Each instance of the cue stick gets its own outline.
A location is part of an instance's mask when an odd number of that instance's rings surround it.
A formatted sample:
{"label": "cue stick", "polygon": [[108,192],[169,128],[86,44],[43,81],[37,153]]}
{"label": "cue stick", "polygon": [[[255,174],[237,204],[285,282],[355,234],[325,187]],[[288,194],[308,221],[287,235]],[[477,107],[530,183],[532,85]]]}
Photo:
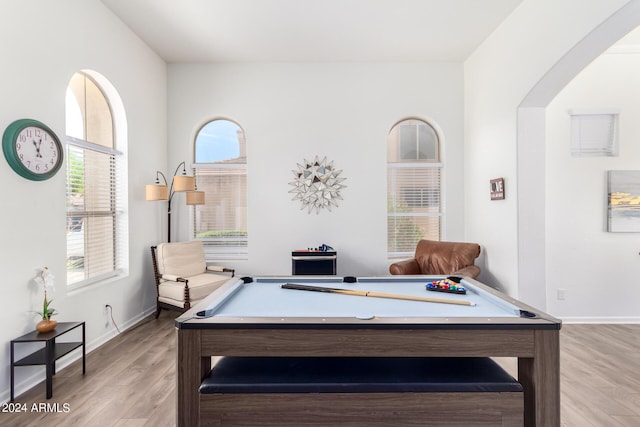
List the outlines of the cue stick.
{"label": "cue stick", "polygon": [[372,297],[394,299],[406,300],[437,303],[461,305],[471,306],[475,306],[475,303],[465,300],[458,300],[417,296],[369,291],[353,290],[348,289],[332,288],[305,285],[289,283],[282,284],[280,288],[287,289],[302,290],[311,291],[342,294],[346,295]]}

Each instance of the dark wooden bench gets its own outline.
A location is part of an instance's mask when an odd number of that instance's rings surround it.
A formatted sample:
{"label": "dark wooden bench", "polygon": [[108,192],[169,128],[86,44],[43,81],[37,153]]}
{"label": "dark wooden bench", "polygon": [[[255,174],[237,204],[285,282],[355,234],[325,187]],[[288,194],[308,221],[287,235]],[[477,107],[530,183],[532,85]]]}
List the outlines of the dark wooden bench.
{"label": "dark wooden bench", "polygon": [[523,426],[523,397],[522,386],[490,358],[313,358],[272,358],[224,357],[214,367],[200,386],[200,426],[327,426],[332,427],[341,426]]}

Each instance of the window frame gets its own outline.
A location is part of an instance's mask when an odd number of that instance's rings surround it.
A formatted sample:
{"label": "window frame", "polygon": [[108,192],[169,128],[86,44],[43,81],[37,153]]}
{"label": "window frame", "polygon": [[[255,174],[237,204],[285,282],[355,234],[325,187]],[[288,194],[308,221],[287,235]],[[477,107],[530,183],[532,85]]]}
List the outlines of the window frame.
{"label": "window frame", "polygon": [[[120,133],[118,115],[114,109],[114,100],[117,104],[120,99],[112,100],[113,96],[118,96],[106,79],[98,74],[87,70],[75,72],[74,77],[78,74],[82,75],[93,83],[104,99],[111,124],[110,134],[113,147],[109,147],[77,137],[66,135],[69,129],[65,130],[65,150],[67,154],[65,196],[66,200],[67,234],[66,250],[67,254],[67,289],[72,290],[81,288],[117,277],[126,273],[127,257],[127,234],[126,197],[127,173],[126,154],[120,147],[119,137]],[[110,176],[109,191],[109,209],[94,209],[75,211],[71,209],[70,197],[70,189],[72,176],[70,150],[82,150],[84,159],[86,153],[95,156],[109,156],[103,159],[109,164],[109,171],[102,171]],[[110,261],[104,263],[110,270],[94,274],[88,273],[85,263],[87,258],[105,256],[91,251],[103,244],[101,239],[97,237],[93,239],[93,245],[89,244],[92,232],[84,227],[88,218],[112,218],[111,225],[108,229],[111,233]],[[82,217],[80,228],[82,235],[83,266],[82,271],[83,278],[76,281],[70,282],[69,243],[70,224],[74,224],[73,218]],[[82,118],[83,132],[86,136],[86,113]],[[83,186],[87,180],[83,177]],[[82,174],[86,171],[83,166]]]}
{"label": "window frame", "polygon": [[[443,147],[441,134],[431,121],[415,117],[407,117],[395,123],[390,129],[387,138],[387,255],[389,259],[405,258],[414,254],[417,241],[421,238],[427,238],[433,240],[440,240],[442,235],[444,214],[444,196],[443,192],[444,164],[442,160]],[[417,150],[415,159],[403,159],[399,129],[413,123],[416,127],[416,135],[419,135],[418,126],[423,124],[431,128],[435,137],[435,159],[420,159],[419,150]],[[415,218],[419,221],[429,221],[429,218],[437,218],[437,235],[426,235],[423,229],[421,235],[414,243],[407,243],[406,250],[392,250],[398,247],[391,244],[398,241],[394,236],[398,227],[391,226],[403,218]],[[411,181],[402,176],[403,170],[409,172],[428,180],[422,184]],[[419,199],[406,201],[406,207],[402,208],[402,201],[411,194],[420,195]],[[420,227],[419,223],[412,222],[405,224],[410,228]],[[434,170],[438,171],[436,177],[432,180],[428,177]],[[424,194],[435,196],[425,200]],[[397,186],[392,192],[391,185]],[[428,211],[436,206],[437,210]],[[420,142],[416,139],[416,148]],[[412,211],[401,211],[406,208]],[[402,185],[403,179],[407,183]]]}
{"label": "window frame", "polygon": [[[226,173],[236,174],[244,177],[244,187],[235,187],[228,194],[239,192],[244,194],[244,214],[245,230],[238,230],[244,236],[231,234],[214,237],[198,237],[199,232],[197,228],[198,216],[211,200],[210,195],[220,196],[220,192],[206,192],[207,196],[204,206],[194,206],[191,235],[193,239],[200,240],[204,243],[205,255],[207,260],[229,259],[238,260],[248,260],[249,236],[247,223],[249,214],[248,197],[248,159],[246,153],[246,134],[242,126],[234,120],[224,117],[218,117],[207,121],[197,129],[194,139],[194,161],[192,168],[199,189],[207,191],[202,179],[208,175],[213,175],[217,172],[222,176]],[[216,121],[224,121],[235,125],[242,134],[243,141],[238,140],[238,157],[211,162],[198,162],[198,138],[205,127]],[[208,232],[225,231],[213,229]],[[229,244],[233,242],[240,242],[243,244]],[[226,216],[223,222],[228,223]],[[234,225],[238,225],[234,218]],[[243,162],[237,161],[244,158]]]}

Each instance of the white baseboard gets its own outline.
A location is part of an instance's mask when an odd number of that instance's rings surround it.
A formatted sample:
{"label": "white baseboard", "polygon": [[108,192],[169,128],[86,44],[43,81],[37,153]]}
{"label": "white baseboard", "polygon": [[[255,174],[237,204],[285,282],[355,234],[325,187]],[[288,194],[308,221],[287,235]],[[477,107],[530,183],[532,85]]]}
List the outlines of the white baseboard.
{"label": "white baseboard", "polygon": [[[16,384],[14,388],[14,393],[17,397],[45,380],[45,369],[43,365],[38,371]],[[114,327],[102,335],[91,341],[86,343],[86,353],[88,354],[106,343],[118,335],[116,328]],[[61,358],[56,361],[56,371],[59,372],[78,360],[82,359],[82,353],[78,351],[73,352]],[[155,312],[156,307],[154,306],[146,310],[137,316],[128,320],[124,324],[119,326],[120,331],[123,332],[137,324],[145,318]],[[0,402],[9,402],[10,398],[10,389],[0,393]],[[43,393],[43,401],[46,397]]]}

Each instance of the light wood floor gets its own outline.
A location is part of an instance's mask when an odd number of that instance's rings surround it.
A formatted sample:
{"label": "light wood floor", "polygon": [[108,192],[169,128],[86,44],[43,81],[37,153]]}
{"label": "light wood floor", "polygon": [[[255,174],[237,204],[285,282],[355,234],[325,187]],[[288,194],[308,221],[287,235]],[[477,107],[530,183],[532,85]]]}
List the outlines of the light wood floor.
{"label": "light wood floor", "polygon": [[[55,374],[53,398],[46,401],[44,382],[17,398],[17,402],[26,404],[29,410],[34,403],[41,403],[58,404],[62,412],[68,404],[68,412],[23,413],[15,414],[0,413],[0,425],[13,427],[28,426],[84,426],[153,427],[174,426],[175,410],[175,373],[174,314],[164,311],[158,320],[150,318],[87,355],[87,373],[82,377],[80,361]],[[561,365],[562,425],[568,427],[597,427],[640,426],[640,325],[564,325],[561,334]],[[499,359],[515,377],[515,360]]]}

